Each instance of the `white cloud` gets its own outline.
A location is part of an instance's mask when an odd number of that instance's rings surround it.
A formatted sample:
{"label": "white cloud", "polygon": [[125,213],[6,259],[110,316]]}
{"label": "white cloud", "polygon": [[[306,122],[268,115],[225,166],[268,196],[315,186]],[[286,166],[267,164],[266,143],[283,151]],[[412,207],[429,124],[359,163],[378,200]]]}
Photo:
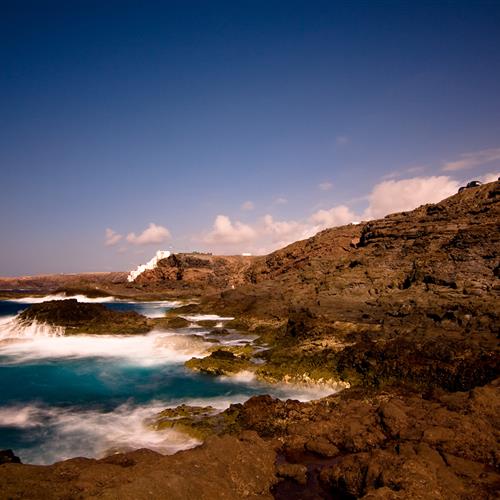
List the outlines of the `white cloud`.
{"label": "white cloud", "polygon": [[495,161],[500,160],[500,148],[490,149],[467,153],[462,154],[458,160],[443,163],[442,171],[456,171],[475,167]]}
{"label": "white cloud", "polygon": [[319,189],[323,191],[328,191],[332,189],[333,187],[333,183],[331,182],[325,181],[327,182],[320,183],[318,186]]}
{"label": "white cloud", "polygon": [[276,205],[283,205],[288,203],[288,200],[284,197],[279,197],[275,199],[273,203]]}
{"label": "white cloud", "polygon": [[271,235],[280,239],[284,237],[288,236],[302,229],[302,225],[298,222],[293,220],[287,221],[275,221],[271,214],[266,214],[263,219],[264,228],[263,229],[265,233]]}
{"label": "white cloud", "polygon": [[137,245],[142,245],[157,244],[162,243],[169,239],[171,235],[169,230],[165,227],[151,223],[149,225],[141,234],[137,235],[133,232],[128,234],[126,239],[130,243]]}
{"label": "white cloud", "polygon": [[497,173],[492,172],[494,173],[488,173],[481,176],[477,179],[481,182],[486,183],[497,181],[500,176],[500,172],[495,172]]}
{"label": "white cloud", "polygon": [[256,231],[250,226],[237,221],[233,223],[227,215],[217,215],[212,229],[203,239],[205,243],[237,244],[251,241],[255,239],[256,235]]}
{"label": "white cloud", "polygon": [[358,217],[345,205],[339,205],[327,210],[322,209],[316,212],[309,218],[311,222],[316,225],[317,230],[325,229],[325,228],[345,225],[357,220]]}
{"label": "white cloud", "polygon": [[267,239],[267,248],[271,251],[285,246],[293,242],[311,237],[319,230],[307,222],[292,220],[276,220],[268,213],[262,220],[262,224],[259,232],[261,233],[262,239]]}
{"label": "white cloud", "polygon": [[[318,210],[306,218],[277,220],[273,215],[269,214],[251,224],[233,221],[227,215],[217,215],[212,230],[207,233],[199,241],[210,245],[209,250],[215,252],[226,251],[229,245],[232,251],[249,252],[256,254],[268,253],[298,240],[308,238],[326,228],[340,226],[358,221],[379,218],[391,213],[411,210],[423,204],[437,202],[456,193],[460,183],[448,176],[429,176],[397,180],[386,180],[375,185],[368,196],[356,199],[356,201],[365,201],[369,204],[363,213],[353,211],[348,204],[337,205],[327,209]],[[497,174],[488,174],[488,179],[495,179]]]}
{"label": "white cloud", "polygon": [[340,135],[342,136],[336,136],[336,144],[339,145],[344,145],[348,143],[349,141],[349,137]]}
{"label": "white cloud", "polygon": [[458,182],[447,176],[432,176],[430,177],[418,177],[396,181],[392,180],[382,182],[376,185],[369,196],[369,205],[362,217],[364,219],[379,218],[391,213],[411,210],[423,204],[430,203],[435,203],[454,194],[458,191],[459,186]]}
{"label": "white cloud", "polygon": [[246,211],[250,211],[254,209],[255,207],[254,203],[252,201],[248,200],[249,201],[245,201],[241,206],[241,209]]}
{"label": "white cloud", "polygon": [[116,232],[112,229],[111,228],[107,228],[105,232],[105,245],[108,246],[113,246],[117,244],[123,237],[122,235]]}

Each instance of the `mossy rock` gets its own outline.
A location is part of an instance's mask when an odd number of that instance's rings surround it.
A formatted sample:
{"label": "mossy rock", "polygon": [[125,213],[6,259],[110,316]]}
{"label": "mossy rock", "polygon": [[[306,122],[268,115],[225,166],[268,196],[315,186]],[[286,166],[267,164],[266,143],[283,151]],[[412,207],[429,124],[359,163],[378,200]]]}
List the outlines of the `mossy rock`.
{"label": "mossy rock", "polygon": [[265,364],[257,366],[256,373],[257,378],[272,383],[282,382],[283,381],[297,383],[310,383],[343,384],[352,385],[357,382],[349,377],[350,373],[339,373],[337,369],[337,361],[335,353],[325,351],[321,352],[308,353],[301,350],[295,345],[281,345],[270,350],[261,353],[261,356],[266,360]]}
{"label": "mossy rock", "polygon": [[200,321],[195,321],[196,324],[201,327],[206,328],[215,328],[220,322],[221,324],[221,320],[198,320]]}
{"label": "mossy rock", "polygon": [[246,359],[244,359],[225,349],[217,349],[208,356],[203,358],[193,358],[185,362],[186,367],[193,370],[216,376],[227,375],[233,375],[242,371],[255,369],[255,365]]}
{"label": "mossy rock", "polygon": [[184,318],[176,315],[170,315],[163,318],[155,318],[154,321],[156,328],[171,328],[175,329],[182,328],[187,328],[190,324],[190,322]]}
{"label": "mossy rock", "polygon": [[[254,356],[255,352],[255,347],[250,344],[243,345],[236,345],[232,346],[226,345],[223,347],[223,351],[229,352],[240,358],[244,360],[250,360]],[[217,349],[212,352],[214,352],[221,349]]]}
{"label": "mossy rock", "polygon": [[246,321],[239,318],[234,318],[236,319],[230,320],[223,325],[227,328],[229,328],[239,330],[245,330],[248,328],[248,324]]}
{"label": "mossy rock", "polygon": [[203,440],[211,435],[232,434],[236,434],[241,430],[238,423],[239,409],[239,405],[232,405],[225,411],[221,412],[210,406],[205,407],[182,405],[175,408],[170,408],[161,412],[148,422],[149,426],[156,430],[173,429],[177,431],[182,432],[196,439]]}

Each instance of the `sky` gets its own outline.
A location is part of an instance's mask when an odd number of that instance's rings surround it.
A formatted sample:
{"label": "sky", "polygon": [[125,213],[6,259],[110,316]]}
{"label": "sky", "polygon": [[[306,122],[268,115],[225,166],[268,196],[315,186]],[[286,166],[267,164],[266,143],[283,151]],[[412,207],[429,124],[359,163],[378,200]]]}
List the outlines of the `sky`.
{"label": "sky", "polygon": [[500,172],[500,1],[325,1],[305,0],[227,1],[15,1],[0,1],[0,276],[46,273],[128,270],[149,259],[158,250],[263,254],[325,228],[377,217],[451,196],[466,180],[493,180]]}

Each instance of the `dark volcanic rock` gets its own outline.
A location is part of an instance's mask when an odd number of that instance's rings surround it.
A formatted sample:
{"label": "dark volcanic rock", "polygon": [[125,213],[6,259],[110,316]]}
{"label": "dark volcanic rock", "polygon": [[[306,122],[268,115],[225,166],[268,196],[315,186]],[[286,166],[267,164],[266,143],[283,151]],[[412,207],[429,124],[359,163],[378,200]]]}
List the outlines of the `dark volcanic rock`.
{"label": "dark volcanic rock", "polygon": [[0,450],[0,466],[1,464],[12,463],[16,463],[20,464],[21,462],[20,458],[16,456],[12,450],[11,449],[8,449],[4,450]]}
{"label": "dark volcanic rock", "polygon": [[[466,190],[439,203],[365,223],[329,229],[263,257],[251,259],[204,256],[172,256],[151,272],[144,273],[135,287],[156,290],[198,290],[203,296],[199,304],[187,306],[182,313],[205,312],[237,317],[227,328],[242,328],[259,333],[269,349],[259,354],[267,363],[254,368],[259,376],[274,380],[296,376],[315,379],[344,379],[354,387],[315,402],[281,401],[261,395],[214,415],[210,409],[183,408],[166,411],[156,424],[179,428],[198,436],[231,434],[209,437],[204,447],[160,459],[155,453],[138,452],[100,461],[77,459],[45,468],[7,464],[0,467],[0,487],[7,497],[21,497],[28,492],[37,498],[101,496],[111,498],[212,498],[271,497],[289,500],[315,498],[418,499],[437,498],[480,499],[499,498],[500,480],[500,391],[498,338],[500,318],[500,182]],[[193,368],[219,374],[242,370],[249,360],[221,350],[204,359],[189,360]]]}
{"label": "dark volcanic rock", "polygon": [[57,300],[44,302],[32,305],[20,314],[19,319],[22,323],[28,324],[34,321],[64,328],[67,335],[84,333],[93,334],[135,334],[146,333],[151,329],[151,325],[147,318],[135,312],[124,312],[112,311],[101,304],[85,303],[78,302],[75,298],[66,300]]}
{"label": "dark volcanic rock", "polygon": [[214,256],[210,254],[172,254],[166,259],[161,260],[155,269],[144,271],[134,282],[133,286],[150,289],[165,290],[191,290],[194,295],[204,294],[222,290],[228,287],[239,285],[248,281],[247,270],[255,259],[254,257],[232,256]]}
{"label": "dark volcanic rock", "polygon": [[[496,498],[500,484],[500,450],[498,446],[500,435],[500,379],[488,385],[466,392],[449,393],[441,391],[426,395],[404,387],[388,386],[383,390],[369,391],[351,389],[316,402],[280,401],[267,396],[254,397],[242,405],[232,405],[226,412],[231,416],[232,426],[225,431],[255,430],[263,437],[279,437],[280,442],[278,476],[283,480],[275,489],[276,498],[357,498],[372,495],[366,498]],[[302,474],[307,468],[307,480]]]}
{"label": "dark volcanic rock", "polygon": [[208,500],[252,498],[272,499],[270,489],[276,481],[274,464],[275,452],[273,445],[260,439],[255,433],[245,433],[239,439],[231,436],[218,437],[212,436],[200,447],[170,456],[164,456],[148,450],[138,450],[130,453],[114,455],[101,460],[77,458],[47,466],[38,466],[7,464],[0,466],[0,498],[51,499],[88,498],[125,499],[139,500],[152,498],[173,500],[200,499]]}
{"label": "dark volcanic rock", "polygon": [[249,329],[258,328],[265,333],[265,340],[274,347],[267,355],[266,376],[278,379],[288,374],[308,373],[315,378],[341,378],[355,384],[377,385],[400,380],[428,386],[438,386],[451,390],[464,390],[492,381],[499,373],[499,357],[498,340],[500,320],[500,182],[495,182],[463,192],[434,205],[425,205],[413,211],[389,215],[383,219],[326,230],[307,240],[294,243],[254,262],[247,273],[251,283],[224,292],[206,301],[207,309],[236,317]]}
{"label": "dark volcanic rock", "polygon": [[237,356],[234,353],[224,349],[218,349],[211,353],[210,355],[203,358],[192,358],[185,363],[185,366],[191,369],[213,375],[231,375],[243,371],[252,367],[252,363],[243,357]]}

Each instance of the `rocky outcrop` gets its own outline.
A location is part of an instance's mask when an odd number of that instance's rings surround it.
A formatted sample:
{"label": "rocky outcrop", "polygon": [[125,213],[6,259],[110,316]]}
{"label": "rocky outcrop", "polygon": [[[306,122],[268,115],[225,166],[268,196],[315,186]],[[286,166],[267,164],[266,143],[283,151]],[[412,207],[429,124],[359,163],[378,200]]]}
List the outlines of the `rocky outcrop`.
{"label": "rocky outcrop", "polygon": [[75,299],[49,301],[31,305],[19,315],[19,322],[25,326],[35,322],[63,328],[66,335],[83,334],[139,334],[149,332],[153,326],[151,321],[136,312],[123,312],[113,311],[100,304],[79,302]]}
{"label": "rocky outcrop", "polygon": [[275,452],[273,444],[263,440],[254,433],[248,432],[237,438],[229,436],[212,436],[200,447],[170,456],[164,456],[148,450],[138,450],[130,453],[113,455],[101,460],[77,458],[47,466],[36,466],[13,464],[0,465],[0,497],[5,498],[42,499],[82,498],[125,499],[158,499],[183,500],[194,498],[205,500],[234,499],[272,499],[271,488],[276,481],[274,470]]}
{"label": "rocky outcrop", "polygon": [[500,454],[498,446],[500,435],[500,378],[485,386],[462,392],[435,390],[422,393],[400,385],[377,390],[353,388],[314,402],[281,401],[268,396],[257,396],[218,413],[214,409],[184,406],[168,409],[156,416],[150,424],[159,428],[172,428],[206,440],[203,446],[167,457],[145,450],[111,456],[102,460],[74,459],[47,466],[8,464],[0,465],[0,488],[5,498],[201,498],[211,499],[226,498],[331,499],[335,498],[398,499],[496,499],[500,490]]}
{"label": "rocky outcrop", "polygon": [[254,366],[248,358],[243,356],[238,356],[229,350],[225,349],[217,349],[207,356],[203,358],[193,358],[185,363],[185,366],[193,370],[198,371],[212,375],[232,375],[242,371],[254,369]]}
{"label": "rocky outcrop", "polygon": [[146,423],[151,427],[157,430],[172,429],[182,432],[196,439],[203,440],[212,435],[235,434],[239,434],[242,430],[236,420],[239,414],[238,410],[222,412],[210,406],[204,407],[181,405],[175,408],[168,408],[153,417]]}
{"label": "rocky outcrop", "polygon": [[498,375],[499,357],[497,338],[500,321],[500,181],[462,192],[437,204],[423,206],[413,211],[390,215],[380,220],[326,230],[307,240],[297,242],[254,262],[247,274],[251,282],[203,300],[200,307],[237,317],[241,327],[261,333],[272,349],[264,355],[268,362],[264,368],[270,378],[278,379],[290,372],[307,373],[315,378],[339,378],[355,384],[379,385],[402,380],[454,390],[465,390],[490,381]]}
{"label": "rocky outcrop", "polygon": [[191,290],[193,294],[207,293],[237,286],[248,281],[247,272],[251,265],[255,261],[255,257],[239,256],[215,256],[208,254],[172,254],[166,259],[159,261],[155,269],[145,271],[133,282],[137,287],[176,290]]}
{"label": "rocky outcrop", "polygon": [[15,455],[12,449],[6,449],[4,450],[0,450],[0,466],[1,464],[10,463],[16,463],[20,464],[21,462],[20,458]]}
{"label": "rocky outcrop", "polygon": [[[362,224],[330,229],[261,258],[221,258],[210,256],[172,256],[143,276],[135,289],[185,293],[197,290],[201,301],[176,311],[175,316],[199,311],[238,318],[223,326],[256,332],[267,349],[258,354],[266,362],[255,369],[257,375],[272,381],[296,379],[347,382],[352,388],[315,402],[282,401],[260,395],[218,414],[209,408],[168,409],[150,424],[173,428],[207,440],[201,448],[164,458],[148,452],[135,452],[98,461],[73,460],[45,468],[7,464],[0,467],[0,484],[7,496],[62,497],[74,495],[142,498],[146,496],[174,498],[317,498],[370,499],[429,498],[498,499],[500,480],[499,471],[500,387],[498,329],[500,322],[500,182],[466,190],[442,202]],[[221,351],[201,360],[191,360],[195,369],[232,374],[245,356]]]}
{"label": "rocky outcrop", "polygon": [[278,483],[273,490],[275,498],[452,498],[475,499],[496,498],[500,484],[498,440],[500,436],[500,378],[489,385],[465,392],[432,391],[426,394],[401,386],[388,386],[383,390],[369,390],[351,389],[315,402],[280,401],[267,396],[253,397],[244,404],[234,405],[222,413],[184,421],[190,433],[202,428],[205,434],[240,434],[249,430],[257,432],[262,438],[279,441],[276,457],[276,475]]}

